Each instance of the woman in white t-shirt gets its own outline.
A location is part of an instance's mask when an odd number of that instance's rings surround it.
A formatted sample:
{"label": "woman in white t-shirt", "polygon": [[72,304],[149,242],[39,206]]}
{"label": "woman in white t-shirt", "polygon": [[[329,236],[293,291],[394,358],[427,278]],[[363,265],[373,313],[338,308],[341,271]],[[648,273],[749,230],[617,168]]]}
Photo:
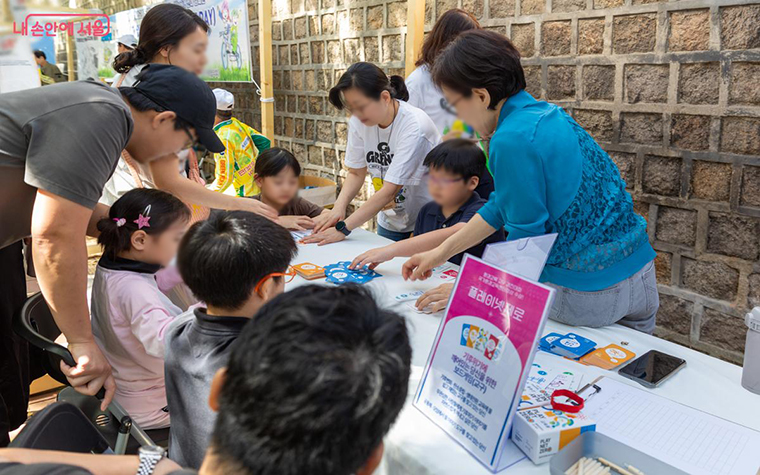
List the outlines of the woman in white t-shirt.
{"label": "woman in white t-shirt", "polygon": [[457,118],[456,111],[448,104],[439,88],[433,83],[430,71],[438,54],[462,32],[481,28],[479,23],[473,15],[461,9],[455,8],[447,11],[441,15],[424,41],[419,59],[416,63],[417,68],[407,78],[406,83],[409,93],[408,103],[423,110],[432,119],[439,131],[445,136],[449,134],[453,136],[467,138],[471,137],[471,128],[465,125]]}
{"label": "woman in white t-shirt", "polygon": [[[439,88],[434,85],[430,72],[436,57],[462,32],[481,28],[480,24],[472,14],[464,10],[456,8],[447,11],[440,16],[425,39],[415,69],[407,78],[406,83],[409,93],[408,103],[424,111],[433,121],[445,140],[452,138],[464,138],[471,139],[476,138],[473,129],[458,118],[455,109],[447,102]],[[479,184],[475,191],[486,200],[494,190],[494,183],[491,175],[487,168],[480,177]]]}
{"label": "woman in white t-shirt", "polygon": [[[350,114],[345,162],[348,172],[341,191],[332,211],[315,219],[314,234],[303,241],[324,244],[343,240],[353,230],[378,215],[378,235],[397,241],[411,236],[419,209],[430,200],[427,188],[427,169],[423,165],[424,156],[440,142],[441,136],[434,123],[423,111],[406,103],[408,95],[404,81],[400,76],[388,76],[375,64],[360,62],[349,67],[329,93],[330,103],[339,110],[347,109]],[[375,193],[347,219],[346,208],[363,186],[367,172],[371,177]]]}

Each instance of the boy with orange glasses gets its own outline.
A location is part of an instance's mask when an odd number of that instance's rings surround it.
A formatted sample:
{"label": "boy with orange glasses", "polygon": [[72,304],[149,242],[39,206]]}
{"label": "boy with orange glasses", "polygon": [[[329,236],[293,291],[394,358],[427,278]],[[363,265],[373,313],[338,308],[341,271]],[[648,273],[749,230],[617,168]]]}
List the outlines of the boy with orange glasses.
{"label": "boy with orange glasses", "polygon": [[211,382],[217,370],[225,366],[233,345],[245,324],[267,302],[284,291],[284,284],[292,279],[296,272],[289,265],[296,252],[296,245],[289,231],[266,218],[244,211],[214,212],[208,220],[195,224],[186,234],[179,249],[177,264],[184,281],[197,298],[206,303],[206,308],[197,308],[177,317],[167,330],[165,346],[165,378],[168,407],[171,418],[170,445],[171,449],[170,458],[184,467],[198,469],[206,451],[214,425],[215,415],[208,405]]}

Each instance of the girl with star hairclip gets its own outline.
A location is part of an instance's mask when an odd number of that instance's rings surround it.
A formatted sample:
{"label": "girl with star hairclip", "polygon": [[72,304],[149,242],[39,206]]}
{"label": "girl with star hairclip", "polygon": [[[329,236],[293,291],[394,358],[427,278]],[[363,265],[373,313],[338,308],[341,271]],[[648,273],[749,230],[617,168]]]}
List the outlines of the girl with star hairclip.
{"label": "girl with star hairclip", "polygon": [[98,242],[105,248],[96,268],[91,297],[92,331],[98,344],[114,370],[114,376],[119,389],[115,398],[143,429],[156,429],[168,427],[170,422],[165,395],[163,357],[163,336],[169,324],[185,310],[173,303],[167,295],[182,281],[175,268],[169,265],[174,259],[190,219],[190,211],[182,201],[167,192],[154,189],[138,188],[128,192],[116,201],[110,209],[109,215],[98,222],[99,235]]}

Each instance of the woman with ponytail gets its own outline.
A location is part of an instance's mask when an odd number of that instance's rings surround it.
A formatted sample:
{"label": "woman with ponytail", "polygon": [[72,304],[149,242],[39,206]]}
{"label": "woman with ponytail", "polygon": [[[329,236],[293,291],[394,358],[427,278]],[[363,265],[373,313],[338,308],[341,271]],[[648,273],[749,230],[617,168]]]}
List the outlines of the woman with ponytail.
{"label": "woman with ponytail", "polygon": [[[338,110],[347,110],[350,114],[345,162],[348,173],[332,211],[316,217],[314,234],[302,242],[326,244],[343,240],[353,230],[378,215],[378,235],[397,241],[410,237],[420,208],[430,200],[427,188],[427,174],[423,161],[428,152],[440,142],[441,136],[432,120],[421,110],[406,103],[408,93],[402,76],[389,77],[375,64],[360,62],[349,67],[329,93],[329,101]],[[367,172],[371,175],[374,194],[347,219],[346,208],[362,188]]]}
{"label": "woman with ponytail", "polygon": [[188,9],[176,4],[161,4],[152,8],[147,12],[140,25],[140,38],[138,44],[133,50],[117,55],[114,59],[113,67],[118,74],[114,79],[114,87],[132,87],[136,81],[136,77],[147,63],[171,64],[200,75],[207,61],[206,53],[209,27],[203,19]]}
{"label": "woman with ponytail", "polygon": [[[150,8],[141,22],[138,46],[134,50],[116,55],[113,66],[117,73],[112,86],[119,88],[133,87],[139,74],[147,64],[168,64],[180,67],[197,75],[201,74],[207,62],[207,51],[209,26],[202,18],[190,10],[177,4],[163,3]],[[270,207],[254,200],[238,200],[234,197],[221,194],[207,189],[197,170],[197,161],[189,149],[178,155],[171,155],[155,161],[148,166],[143,166],[130,159],[129,154],[123,154],[111,178],[106,184],[100,202],[110,206],[127,191],[137,188],[158,188],[173,193],[186,203],[193,203],[195,209],[215,208],[251,211],[275,219],[277,215]],[[191,180],[184,176],[184,162],[191,159]],[[148,100],[144,106],[153,108],[152,103]],[[194,219],[198,217],[194,209]]]}

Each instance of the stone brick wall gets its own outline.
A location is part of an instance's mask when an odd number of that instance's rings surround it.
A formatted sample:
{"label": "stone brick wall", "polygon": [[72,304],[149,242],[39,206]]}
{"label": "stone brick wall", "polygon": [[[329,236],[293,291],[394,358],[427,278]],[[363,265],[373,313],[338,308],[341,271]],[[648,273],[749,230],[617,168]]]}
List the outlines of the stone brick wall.
{"label": "stone brick wall", "polygon": [[[635,201],[635,209],[648,220],[650,238],[658,253],[656,265],[661,297],[657,335],[735,362],[741,361],[745,330],[741,317],[747,308],[760,303],[760,3],[744,0],[687,0],[681,1],[629,0],[427,0],[426,30],[440,13],[457,6],[472,11],[484,26],[510,36],[522,53],[529,93],[564,106],[602,145],[616,161]],[[341,180],[341,160],[346,141],[347,119],[327,104],[327,91],[349,64],[361,60],[376,62],[389,73],[403,73],[406,3],[388,0],[273,0],[273,44],[277,143],[294,151],[308,173]],[[258,127],[261,109],[252,84],[225,84],[237,97],[237,116]],[[257,6],[249,1],[254,58],[258,58]]]}

